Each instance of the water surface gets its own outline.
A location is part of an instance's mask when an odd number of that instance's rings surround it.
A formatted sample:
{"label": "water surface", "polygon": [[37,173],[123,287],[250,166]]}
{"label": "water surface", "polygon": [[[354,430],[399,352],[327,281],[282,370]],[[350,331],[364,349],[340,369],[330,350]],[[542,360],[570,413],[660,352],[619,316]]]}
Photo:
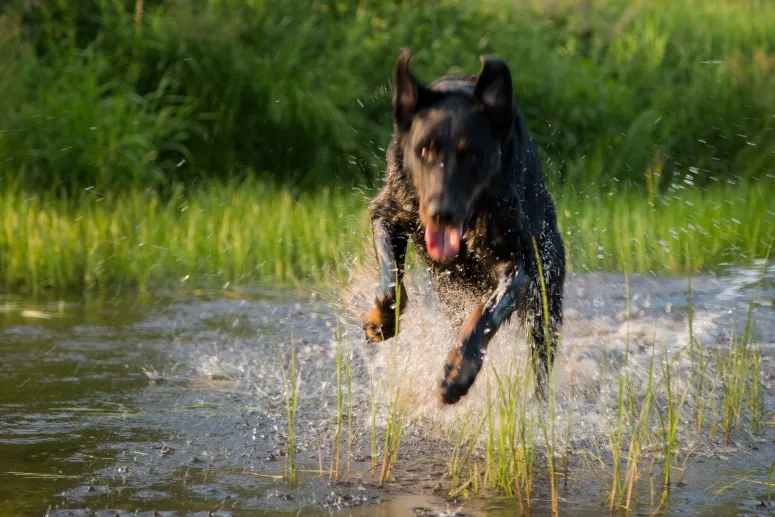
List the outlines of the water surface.
{"label": "water surface", "polygon": [[[465,415],[484,410],[491,369],[486,368],[470,395],[454,408],[440,408],[433,395],[444,357],[456,334],[436,308],[421,274],[410,288],[411,303],[399,341],[392,346],[366,347],[353,321],[339,327],[342,342],[352,351],[354,423],[349,479],[337,482],[328,477],[337,412],[335,350],[339,305],[311,292],[184,291],[99,299],[36,301],[7,295],[0,298],[0,515],[191,515],[327,515],[334,511],[352,515],[514,515],[520,506],[508,498],[448,498],[447,462],[452,447],[449,434]],[[591,467],[583,458],[604,443],[614,403],[608,365],[622,364],[626,328],[632,375],[644,375],[651,353],[682,349],[687,343],[687,278],[630,277],[631,319],[625,322],[624,277],[615,275],[569,275],[564,338],[555,373],[559,407],[557,429],[565,429],[569,407],[572,418],[570,480],[561,484],[560,512],[565,515],[599,515],[606,512],[611,472]],[[694,449],[680,486],[672,488],[667,515],[775,515],[775,509],[766,502],[766,473],[775,458],[773,419],[775,404],[775,272],[771,268],[762,284],[754,315],[757,345],[761,348],[761,380],[769,423],[756,434],[745,419],[726,447],[687,432],[681,442]],[[725,346],[733,329],[742,330],[758,277],[757,270],[735,270],[725,276],[693,278],[695,333],[707,348]],[[405,365],[400,381],[414,399],[392,482],[380,486],[371,468],[369,420],[372,385],[380,405],[387,395],[384,372],[390,357]],[[299,481],[295,488],[282,479],[287,443],[283,382],[276,353],[286,356],[293,341],[301,370],[297,434]],[[498,334],[488,355],[488,365],[524,356],[524,335],[512,324]],[[549,514],[546,477],[537,476],[532,515]],[[371,287],[363,281],[350,289],[347,301],[357,307],[366,301]],[[641,487],[635,514],[651,514],[648,489]],[[377,431],[384,430],[385,414],[379,409]]]}

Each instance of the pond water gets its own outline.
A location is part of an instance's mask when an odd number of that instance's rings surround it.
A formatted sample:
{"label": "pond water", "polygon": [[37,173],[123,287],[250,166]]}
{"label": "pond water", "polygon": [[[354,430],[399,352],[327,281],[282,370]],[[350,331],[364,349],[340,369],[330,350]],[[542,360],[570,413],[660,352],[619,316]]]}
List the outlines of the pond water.
{"label": "pond water", "polygon": [[[456,333],[437,310],[420,271],[410,286],[410,304],[397,343],[367,347],[353,319],[337,325],[346,310],[338,297],[309,292],[239,291],[228,290],[164,292],[151,295],[43,301],[5,295],[0,298],[0,515],[330,515],[480,515],[551,514],[543,438],[536,435],[536,475],[531,510],[492,491],[484,496],[462,490],[448,498],[454,486],[446,474],[456,435],[466,416],[481,420],[486,413],[494,365],[524,364],[525,338],[516,323],[502,329],[492,342],[483,374],[467,398],[453,408],[440,408],[433,394],[447,349]],[[652,356],[673,355],[677,390],[687,386],[691,362],[679,354],[688,344],[687,278],[629,277],[630,319],[626,318],[625,278],[619,275],[571,274],[567,280],[566,319],[555,372],[557,449],[567,452],[570,475],[557,478],[560,515],[600,515],[609,512],[611,422],[616,413],[617,371],[627,371],[638,391]],[[757,296],[758,268],[692,278],[693,334],[712,358],[729,346],[732,330],[742,333],[752,298],[755,345],[760,352],[761,421],[756,429],[746,412],[725,445],[722,433],[694,432],[689,417],[679,419],[679,450],[674,476],[679,477],[659,515],[775,515],[775,505],[767,503],[767,473],[775,458],[775,268],[766,272]],[[389,482],[380,485],[371,455],[371,431],[375,428],[381,456],[390,386],[401,386],[410,401],[397,461]],[[287,431],[283,380],[278,354],[286,358],[293,342],[300,375],[296,432],[298,482],[293,486],[282,478],[287,458]],[[352,379],[345,384],[344,429],[343,480],[331,480],[330,470],[338,410],[335,350],[338,342],[351,353]],[[634,515],[653,513],[654,485],[662,480],[658,453],[655,461],[643,457],[643,473],[635,490]],[[363,309],[371,289],[367,281],[357,281],[345,293],[348,310]],[[348,434],[348,387],[352,402],[353,430]],[[401,366],[400,375],[388,374],[390,363]],[[688,394],[686,414],[698,403]]]}

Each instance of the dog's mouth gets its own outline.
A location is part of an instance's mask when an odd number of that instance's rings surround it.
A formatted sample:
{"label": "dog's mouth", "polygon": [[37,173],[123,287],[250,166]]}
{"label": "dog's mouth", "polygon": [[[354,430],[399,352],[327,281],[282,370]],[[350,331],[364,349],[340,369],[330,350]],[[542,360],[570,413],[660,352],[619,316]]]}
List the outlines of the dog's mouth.
{"label": "dog's mouth", "polygon": [[425,240],[429,256],[435,261],[440,262],[453,258],[458,254],[462,237],[462,223],[456,226],[452,225],[430,223],[426,226],[425,235]]}

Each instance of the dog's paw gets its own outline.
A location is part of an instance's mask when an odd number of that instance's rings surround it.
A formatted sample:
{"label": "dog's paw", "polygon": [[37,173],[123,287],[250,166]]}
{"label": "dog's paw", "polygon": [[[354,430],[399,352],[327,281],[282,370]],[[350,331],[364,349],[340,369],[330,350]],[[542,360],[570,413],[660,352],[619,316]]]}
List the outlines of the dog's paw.
{"label": "dog's paw", "polygon": [[378,306],[360,315],[361,325],[365,333],[367,342],[372,343],[377,343],[389,339],[395,335],[395,317],[394,313],[388,313]]}
{"label": "dog's paw", "polygon": [[450,405],[457,403],[461,398],[467,394],[480,370],[482,365],[482,360],[478,357],[465,357],[459,347],[455,347],[450,353],[444,367],[444,378],[441,383],[439,390],[439,396],[442,403]]}
{"label": "dog's paw", "polygon": [[[383,294],[376,297],[374,308],[361,314],[360,319],[361,325],[366,337],[368,343],[375,343],[385,341],[395,336],[397,332],[396,323],[396,291],[394,286]],[[399,315],[405,309],[408,300],[405,288],[401,283]]]}

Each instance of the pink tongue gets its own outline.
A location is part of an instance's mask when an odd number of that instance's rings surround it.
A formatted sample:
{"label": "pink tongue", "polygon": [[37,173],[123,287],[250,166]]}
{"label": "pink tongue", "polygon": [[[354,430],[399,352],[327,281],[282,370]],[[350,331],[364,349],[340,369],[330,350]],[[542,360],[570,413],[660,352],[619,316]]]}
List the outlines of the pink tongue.
{"label": "pink tongue", "polygon": [[428,253],[434,261],[442,261],[450,259],[456,256],[459,251],[462,234],[462,224],[455,227],[447,225],[428,225],[425,232],[425,240],[427,247]]}

